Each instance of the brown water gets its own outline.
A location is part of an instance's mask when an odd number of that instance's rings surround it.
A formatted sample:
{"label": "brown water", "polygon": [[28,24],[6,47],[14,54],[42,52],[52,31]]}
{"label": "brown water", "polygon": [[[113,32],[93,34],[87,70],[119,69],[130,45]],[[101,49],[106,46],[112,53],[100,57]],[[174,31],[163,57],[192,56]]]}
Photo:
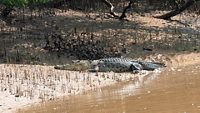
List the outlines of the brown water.
{"label": "brown water", "polygon": [[200,113],[200,65],[189,66],[175,69],[175,71],[169,70],[163,71],[160,75],[156,76],[149,76],[145,78],[143,82],[139,86],[138,82],[134,82],[132,81],[128,83],[123,83],[115,85],[87,93],[75,96],[68,97],[63,99],[59,101],[53,101],[43,104],[31,107],[28,110],[20,111],[22,113],[33,113],[31,112],[38,113]]}

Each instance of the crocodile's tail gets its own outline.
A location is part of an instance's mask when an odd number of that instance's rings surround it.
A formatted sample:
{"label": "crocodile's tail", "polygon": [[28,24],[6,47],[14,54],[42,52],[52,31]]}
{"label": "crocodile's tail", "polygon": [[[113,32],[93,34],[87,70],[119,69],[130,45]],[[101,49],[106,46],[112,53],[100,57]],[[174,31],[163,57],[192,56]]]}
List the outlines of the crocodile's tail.
{"label": "crocodile's tail", "polygon": [[72,64],[74,65],[70,64],[72,65],[68,64],[64,64],[66,65],[58,65],[54,66],[54,69],[62,70],[75,71],[86,71],[88,68],[88,66],[83,64]]}
{"label": "crocodile's tail", "polygon": [[70,65],[68,64],[64,64],[66,65],[58,65],[54,66],[54,69],[64,70],[68,70]]}

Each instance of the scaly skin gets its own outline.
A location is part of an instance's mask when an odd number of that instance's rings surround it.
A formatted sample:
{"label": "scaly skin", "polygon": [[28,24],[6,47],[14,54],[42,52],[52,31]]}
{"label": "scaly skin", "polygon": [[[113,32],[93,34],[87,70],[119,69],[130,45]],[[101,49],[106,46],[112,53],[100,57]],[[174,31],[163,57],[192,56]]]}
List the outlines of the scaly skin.
{"label": "scaly skin", "polygon": [[111,71],[116,72],[132,72],[136,70],[153,70],[159,68],[165,67],[165,65],[161,63],[154,62],[150,62],[140,61],[130,59],[122,58],[104,58],[106,59],[102,59],[90,61],[82,61],[76,62],[72,64],[63,65],[57,66],[55,66],[55,69],[60,69],[74,71],[84,71],[97,72],[95,71],[102,72],[107,72]]}

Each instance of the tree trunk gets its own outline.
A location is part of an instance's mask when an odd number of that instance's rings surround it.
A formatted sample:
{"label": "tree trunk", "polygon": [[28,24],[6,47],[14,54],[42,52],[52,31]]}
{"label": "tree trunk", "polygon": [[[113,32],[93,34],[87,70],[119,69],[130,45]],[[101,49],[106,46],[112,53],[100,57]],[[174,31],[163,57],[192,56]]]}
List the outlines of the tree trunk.
{"label": "tree trunk", "polygon": [[130,9],[133,2],[134,1],[130,0],[128,6],[124,8],[124,9],[120,17],[118,18],[121,20],[125,18],[126,17],[126,13],[128,9]]}
{"label": "tree trunk", "polygon": [[166,20],[170,20],[171,18],[172,17],[173,17],[179,14],[195,3],[196,1],[200,1],[200,0],[186,0],[185,4],[181,7],[174,10],[170,12],[160,16],[155,16],[153,17]]}

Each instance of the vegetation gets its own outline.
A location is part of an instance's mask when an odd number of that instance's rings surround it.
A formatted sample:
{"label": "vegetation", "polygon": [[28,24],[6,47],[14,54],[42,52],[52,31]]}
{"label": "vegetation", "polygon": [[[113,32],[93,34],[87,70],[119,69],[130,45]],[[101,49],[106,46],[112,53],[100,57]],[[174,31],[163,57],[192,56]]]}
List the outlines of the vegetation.
{"label": "vegetation", "polygon": [[18,8],[23,7],[24,7],[28,5],[41,4],[46,3],[50,1],[53,1],[51,0],[1,0],[1,2],[0,3],[6,6],[7,7],[20,7]]}
{"label": "vegetation", "polygon": [[[97,59],[107,57],[115,57],[126,56],[137,57],[137,54],[155,53],[155,51],[165,51],[174,49],[178,51],[194,50],[199,51],[199,40],[198,23],[196,28],[186,29],[193,24],[187,22],[186,20],[191,20],[199,17],[199,0],[173,0],[143,0],[145,1],[137,0],[134,1],[130,0],[1,0],[0,3],[1,6],[0,11],[1,15],[0,20],[0,36],[2,37],[0,40],[0,62],[29,63],[39,63],[49,61],[54,61],[58,63],[66,63],[62,61],[57,62],[57,59]],[[152,25],[149,27],[141,25],[146,22],[139,22],[135,19],[146,16],[149,15],[155,19],[157,18],[169,21],[174,25],[171,26],[164,22],[167,25],[163,27],[165,28],[155,27]],[[193,12],[189,16],[185,14],[174,24],[173,17],[181,13],[188,9],[188,12]],[[189,31],[185,33],[184,28]]]}
{"label": "vegetation", "polygon": [[[111,57],[125,57],[142,60],[147,60],[167,63],[171,62],[178,67],[183,61],[183,65],[192,63],[199,61],[200,43],[200,5],[199,0],[0,0],[0,63],[4,63],[0,65],[0,94],[3,100],[9,100],[7,104],[1,101],[0,110],[5,110],[4,107],[8,110],[19,104],[25,105],[36,100],[53,100],[58,96],[78,93],[83,90],[96,88],[120,81],[133,79],[135,82],[139,77],[147,78],[139,73],[138,77],[130,73],[119,74],[113,73],[99,73],[77,72],[71,72],[59,70],[54,70],[53,66],[58,65],[68,64],[82,60],[92,60]],[[171,55],[182,53],[188,53],[190,52],[199,54],[197,55],[192,54],[183,58],[180,56],[171,59]],[[75,65],[71,67],[79,68],[79,66]],[[16,105],[10,104],[12,102]]]}
{"label": "vegetation", "polygon": [[[86,0],[80,0],[82,1],[76,0],[1,0],[0,3],[6,7],[5,9],[8,10],[9,7],[10,9],[14,7],[23,8],[27,6],[31,7],[35,6],[34,7],[40,6],[47,7],[54,7],[58,8],[63,5],[63,4],[68,3],[68,5],[72,8],[76,9],[80,9],[82,10],[86,8],[90,8],[97,9],[97,7],[103,8],[103,3],[110,8],[110,14],[116,17],[118,15],[115,15],[113,9],[114,11],[114,7],[115,8],[113,4],[107,0]],[[195,3],[200,0],[168,0],[160,2],[162,3],[160,5],[161,7],[163,3],[166,7],[171,7],[179,12],[181,12],[185,10],[188,7],[194,3]],[[137,3],[139,1],[134,2],[133,0],[129,0],[129,5],[126,7],[125,7],[123,12],[119,19],[121,19],[125,17],[125,14],[128,8],[130,8],[133,3]],[[121,0],[117,0],[113,1],[111,0],[113,3],[118,4],[122,4],[120,3],[125,2],[127,1]],[[149,1],[149,4],[157,3],[159,0],[156,1],[152,0],[153,1]],[[8,16],[4,14],[3,14],[1,15]],[[173,16],[175,15],[177,14],[173,14]],[[99,5],[94,5],[97,4]],[[183,7],[185,8],[182,8]]]}

